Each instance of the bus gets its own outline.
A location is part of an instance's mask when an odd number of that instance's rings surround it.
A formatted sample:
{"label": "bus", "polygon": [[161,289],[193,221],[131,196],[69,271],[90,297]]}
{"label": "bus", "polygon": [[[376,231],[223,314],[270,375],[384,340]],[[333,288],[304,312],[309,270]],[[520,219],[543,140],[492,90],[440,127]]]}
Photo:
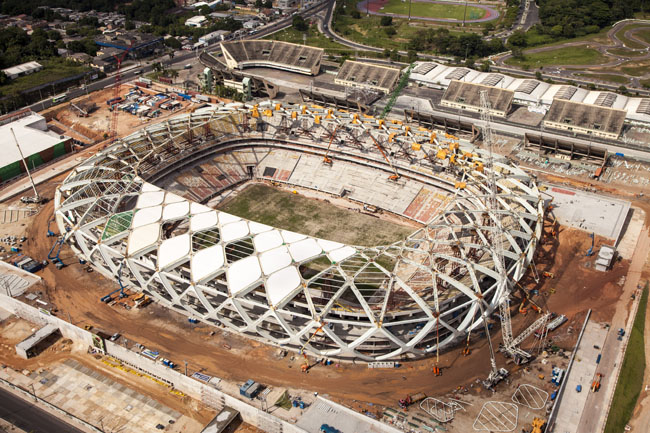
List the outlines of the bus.
{"label": "bus", "polygon": [[52,103],[54,103],[55,104],[63,101],[66,100],[67,96],[66,94],[61,94],[54,96],[52,99]]}

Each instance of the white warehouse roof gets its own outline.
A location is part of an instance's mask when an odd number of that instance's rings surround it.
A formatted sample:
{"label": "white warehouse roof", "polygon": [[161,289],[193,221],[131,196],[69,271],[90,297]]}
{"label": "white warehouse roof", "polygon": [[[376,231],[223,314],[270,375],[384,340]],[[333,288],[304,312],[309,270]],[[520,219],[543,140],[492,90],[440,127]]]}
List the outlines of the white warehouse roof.
{"label": "white warehouse roof", "polygon": [[514,102],[529,105],[543,105],[549,107],[556,98],[573,102],[622,110],[627,112],[626,121],[636,123],[650,123],[650,98],[632,98],[612,92],[597,90],[592,91],[567,84],[551,84],[534,79],[514,78],[500,73],[488,72],[481,72],[464,67],[448,66],[433,62],[417,62],[410,76],[411,80],[429,87],[445,90],[453,79],[474,84],[488,85],[505,89],[515,92]]}
{"label": "white warehouse roof", "polygon": [[35,113],[26,116],[7,124],[0,126],[0,143],[3,143],[3,148],[0,154],[0,168],[21,160],[20,154],[11,131],[12,128],[25,158],[50,148],[67,139],[66,138],[48,130],[45,118]]}

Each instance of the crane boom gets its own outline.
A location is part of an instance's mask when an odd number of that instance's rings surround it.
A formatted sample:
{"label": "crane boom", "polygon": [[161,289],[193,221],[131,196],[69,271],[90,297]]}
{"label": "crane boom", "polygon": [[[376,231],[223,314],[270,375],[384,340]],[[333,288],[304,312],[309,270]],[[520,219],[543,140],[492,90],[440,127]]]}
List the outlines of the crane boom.
{"label": "crane boom", "polygon": [[390,176],[391,181],[392,180],[396,180],[400,178],[401,177],[392,163],[392,162],[388,157],[383,149],[383,148],[369,131],[368,130],[368,134],[377,148],[378,148],[381,154],[386,161],[389,165],[394,174],[394,175]]}

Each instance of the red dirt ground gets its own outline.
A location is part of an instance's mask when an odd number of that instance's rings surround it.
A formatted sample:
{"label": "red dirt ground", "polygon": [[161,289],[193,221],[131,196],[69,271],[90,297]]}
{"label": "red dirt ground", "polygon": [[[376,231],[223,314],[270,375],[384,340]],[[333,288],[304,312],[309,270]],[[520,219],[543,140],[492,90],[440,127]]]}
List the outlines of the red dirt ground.
{"label": "red dirt ground", "polygon": [[[445,370],[442,377],[432,377],[431,370],[435,358],[405,363],[400,369],[380,370],[369,369],[364,365],[342,364],[338,366],[312,368],[308,374],[300,373],[301,359],[276,359],[276,349],[209,326],[190,326],[185,317],[156,305],[151,305],[144,310],[126,310],[101,303],[99,298],[115,288],[117,284],[95,273],[86,273],[69,248],[65,247],[60,255],[68,266],[60,271],[49,265],[41,274],[46,282],[48,299],[58,307],[60,317],[70,317],[77,326],[91,324],[110,333],[119,331],[131,342],[137,342],[160,351],[162,355],[180,363],[183,359],[190,360],[190,371],[198,370],[230,380],[241,382],[251,377],[265,384],[317,391],[350,405],[353,400],[394,406],[397,399],[410,392],[424,391],[429,395],[439,395],[487,376],[489,365],[486,339],[474,338],[471,357],[460,356],[460,348],[454,348],[441,355],[440,365]],[[534,285],[541,291],[535,302],[547,305],[554,312],[567,315],[574,329],[579,327],[587,309],[593,308],[595,320],[607,321],[620,294],[620,288],[616,283],[627,272],[628,262],[618,262],[610,272],[604,273],[585,267],[587,259],[584,255],[590,240],[585,232],[563,228],[556,239],[545,238],[536,261],[539,272],[548,271],[555,273],[555,279],[542,278],[538,284],[530,276],[524,285],[531,289]],[[49,202],[25,229],[30,240],[25,252],[37,259],[45,259],[53,241],[45,236],[47,223],[52,214],[53,203]],[[530,312],[525,316],[517,313],[518,302],[512,301],[513,327],[516,332],[535,320],[535,312]],[[571,349],[573,342],[566,340],[557,344],[566,349]],[[42,192],[48,197],[53,197],[54,185],[47,190]],[[498,354],[497,362],[502,366],[506,361]],[[224,342],[233,349],[224,348]]]}

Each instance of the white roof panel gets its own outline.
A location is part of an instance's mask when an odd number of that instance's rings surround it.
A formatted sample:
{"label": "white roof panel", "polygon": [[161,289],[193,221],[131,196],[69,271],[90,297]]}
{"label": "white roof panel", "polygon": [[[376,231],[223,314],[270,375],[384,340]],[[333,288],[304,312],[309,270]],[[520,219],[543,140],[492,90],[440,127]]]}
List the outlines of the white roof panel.
{"label": "white roof panel", "polygon": [[23,155],[27,160],[31,156],[43,151],[51,148],[57,144],[63,142],[67,137],[61,138],[60,135],[48,129],[45,118],[35,113],[34,113],[0,126],[0,143],[2,143],[2,151],[0,154],[0,166],[6,166],[13,163],[17,163],[22,164],[20,154],[18,148],[15,144],[11,128],[13,130]]}
{"label": "white roof panel", "polygon": [[[228,224],[222,226],[221,231],[222,241],[227,242],[244,237],[249,234],[248,224],[244,221],[242,220]],[[223,213],[220,217],[223,224]]]}
{"label": "white roof panel", "polygon": [[178,219],[179,218],[188,215],[190,208],[188,201],[182,201],[184,202],[173,203],[165,206],[163,212],[163,219],[166,220]]}
{"label": "white roof panel", "polygon": [[156,206],[162,204],[165,195],[164,191],[156,191],[152,192],[148,192],[144,193],[139,196],[137,204],[137,208],[143,208],[152,206]]}
{"label": "white roof panel", "polygon": [[219,217],[222,224],[225,224],[233,222],[239,221],[242,219],[241,218],[234,215],[223,212],[219,212]]}
{"label": "white roof panel", "polygon": [[249,221],[249,226],[251,233],[256,234],[268,231],[273,229],[273,227],[263,224],[252,221]]}
{"label": "white roof panel", "polygon": [[223,248],[219,244],[211,247],[201,250],[194,254],[191,260],[191,269],[193,282],[197,282],[209,277],[210,277],[222,268],[225,262]]}
{"label": "white roof panel", "polygon": [[291,244],[289,247],[290,252],[293,257],[295,261],[302,261],[306,259],[310,258],[322,253],[322,249],[316,241],[316,240],[310,238]]}
{"label": "white roof panel", "polygon": [[160,226],[158,223],[155,223],[134,229],[129,235],[127,253],[130,256],[139,252],[155,244],[158,240],[160,232]]}
{"label": "white roof panel", "polygon": [[292,259],[290,255],[286,246],[281,246],[281,247],[268,251],[264,253],[260,254],[259,258],[264,274],[268,275],[280,269],[288,266],[292,263]]}
{"label": "white roof panel", "polygon": [[258,235],[254,237],[253,242],[255,247],[258,252],[263,252],[277,247],[283,244],[283,238],[277,230],[266,232]]}
{"label": "white roof panel", "polygon": [[232,264],[227,271],[226,275],[227,277],[228,285],[231,295],[234,296],[241,292],[256,281],[261,277],[261,270],[257,256],[250,256]]}
{"label": "white roof panel", "polygon": [[334,250],[327,254],[331,261],[335,263],[350,257],[356,253],[356,250],[352,247],[346,246],[336,250]]}
{"label": "white roof panel", "polygon": [[287,267],[269,276],[265,285],[268,298],[271,304],[275,306],[279,303],[295,289],[300,286],[301,280],[300,275],[294,267]]}
{"label": "white roof panel", "polygon": [[138,210],[134,215],[132,223],[132,227],[135,228],[147,225],[159,221],[161,217],[162,211],[162,206],[155,206],[147,208]]}
{"label": "white roof panel", "polygon": [[190,218],[190,227],[191,231],[196,232],[216,225],[218,221],[218,216],[216,211],[212,211],[195,215]]}
{"label": "white roof panel", "polygon": [[148,183],[143,183],[143,185],[141,189],[141,192],[151,192],[160,191],[162,190],[158,187],[152,184]]}
{"label": "white roof panel", "polygon": [[184,234],[164,240],[158,248],[158,261],[159,269],[162,269],[174,264],[180,260],[185,258],[189,255],[191,242],[190,241],[190,234]]}
{"label": "white roof panel", "polygon": [[298,241],[306,238],[307,236],[305,235],[289,231],[283,230],[281,232],[282,236],[287,243],[297,242]]}
{"label": "white roof panel", "polygon": [[191,214],[194,215],[202,213],[211,211],[212,209],[206,206],[202,205],[198,203],[192,202],[191,205]]}
{"label": "white roof panel", "polygon": [[176,203],[178,202],[187,201],[187,200],[180,196],[172,193],[167,192],[164,202],[166,204]]}
{"label": "white roof panel", "polygon": [[325,252],[329,252],[335,249],[343,247],[345,245],[340,243],[332,241],[320,239],[316,240],[320,246]]}

